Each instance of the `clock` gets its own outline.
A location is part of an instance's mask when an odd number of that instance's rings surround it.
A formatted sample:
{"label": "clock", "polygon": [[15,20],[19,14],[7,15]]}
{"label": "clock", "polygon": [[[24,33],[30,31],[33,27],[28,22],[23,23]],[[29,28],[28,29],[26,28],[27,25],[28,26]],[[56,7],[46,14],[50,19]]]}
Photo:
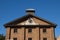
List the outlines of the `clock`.
{"label": "clock", "polygon": [[30,17],[28,21],[30,23],[32,23],[32,19]]}

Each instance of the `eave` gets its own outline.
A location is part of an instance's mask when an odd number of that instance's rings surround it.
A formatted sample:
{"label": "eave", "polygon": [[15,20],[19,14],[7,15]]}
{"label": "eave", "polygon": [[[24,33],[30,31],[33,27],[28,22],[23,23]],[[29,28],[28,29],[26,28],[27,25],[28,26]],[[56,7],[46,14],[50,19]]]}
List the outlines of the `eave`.
{"label": "eave", "polygon": [[56,26],[52,25],[4,25],[6,29],[8,27],[14,28],[18,27],[16,28],[27,27],[25,28],[30,27],[40,27],[41,28],[46,27],[47,28],[52,27],[56,28]]}

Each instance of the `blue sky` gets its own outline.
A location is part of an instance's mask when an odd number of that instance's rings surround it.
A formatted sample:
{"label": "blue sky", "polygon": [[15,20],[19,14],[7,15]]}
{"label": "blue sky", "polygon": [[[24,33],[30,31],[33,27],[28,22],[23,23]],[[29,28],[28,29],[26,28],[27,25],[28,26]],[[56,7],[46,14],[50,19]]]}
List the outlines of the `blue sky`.
{"label": "blue sky", "polygon": [[56,37],[60,35],[60,0],[0,0],[0,34],[4,34],[5,35],[6,34],[6,30],[3,25],[4,24],[15,19],[23,16],[26,15],[25,9],[26,10],[28,8],[34,8],[36,11],[35,15],[39,17],[41,17],[55,23],[59,26],[56,27],[55,33]]}

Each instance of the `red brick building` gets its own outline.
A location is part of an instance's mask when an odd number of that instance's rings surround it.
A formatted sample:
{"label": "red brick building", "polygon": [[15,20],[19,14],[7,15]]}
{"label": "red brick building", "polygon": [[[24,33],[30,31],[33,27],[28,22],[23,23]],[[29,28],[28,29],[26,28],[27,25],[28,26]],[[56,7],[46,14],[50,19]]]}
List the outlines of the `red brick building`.
{"label": "red brick building", "polygon": [[5,24],[4,25],[6,29],[6,40],[55,40],[55,32],[56,24],[55,24],[51,22],[41,18],[40,16],[40,18],[34,15],[35,14],[35,10],[33,9],[27,9],[26,11],[26,15],[22,17],[17,19]]}

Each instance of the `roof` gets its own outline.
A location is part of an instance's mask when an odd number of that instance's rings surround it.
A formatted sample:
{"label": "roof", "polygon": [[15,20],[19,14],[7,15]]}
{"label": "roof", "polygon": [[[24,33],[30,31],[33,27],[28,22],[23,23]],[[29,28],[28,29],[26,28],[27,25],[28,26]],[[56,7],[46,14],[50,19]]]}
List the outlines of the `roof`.
{"label": "roof", "polygon": [[[45,22],[49,23],[50,25],[48,26],[51,26],[56,27],[57,25],[56,24],[44,19],[40,17],[40,18],[36,16],[32,15],[26,15],[20,18],[18,18],[12,21],[5,24],[4,25],[5,27],[10,26],[18,26],[14,24],[18,24],[16,23],[21,22],[28,19],[30,17],[34,17]],[[21,25],[19,26],[23,26],[25,25]],[[40,25],[39,25],[37,26],[42,26]]]}

